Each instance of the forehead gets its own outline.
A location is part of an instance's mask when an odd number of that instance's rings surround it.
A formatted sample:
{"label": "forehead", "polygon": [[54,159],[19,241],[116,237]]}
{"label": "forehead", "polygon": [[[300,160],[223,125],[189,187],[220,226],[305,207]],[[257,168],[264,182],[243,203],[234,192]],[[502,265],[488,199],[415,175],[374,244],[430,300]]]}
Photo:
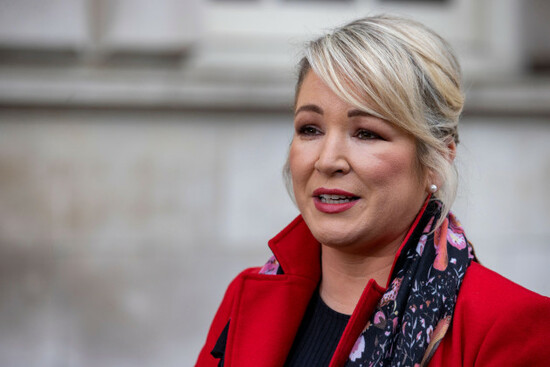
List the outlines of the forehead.
{"label": "forehead", "polygon": [[340,96],[321,79],[317,74],[310,70],[304,78],[297,96],[294,108],[295,115],[302,111],[311,111],[323,114],[323,111],[333,113],[343,113],[348,115],[348,117],[361,116],[371,117],[379,119],[390,125],[395,125],[388,121],[372,107],[372,103],[363,101],[361,103],[353,104],[347,99]]}
{"label": "forehead", "polygon": [[[311,69],[310,69],[305,76],[297,91],[294,107],[295,111],[299,110],[300,105],[307,103],[311,103],[315,101],[319,103],[338,104],[349,109],[355,109],[384,120],[391,123],[386,117],[382,110],[372,97],[365,92],[361,93],[357,89],[352,83],[344,81],[340,78],[331,82],[333,87],[331,87]],[[334,85],[341,85],[340,89]],[[337,88],[341,92],[334,92]]]}
{"label": "forehead", "polygon": [[351,104],[341,98],[328,86],[325,83],[317,74],[310,70],[306,75],[298,91],[296,98],[295,111],[299,110],[301,106],[308,104],[321,104],[334,107],[347,109],[353,107]]}

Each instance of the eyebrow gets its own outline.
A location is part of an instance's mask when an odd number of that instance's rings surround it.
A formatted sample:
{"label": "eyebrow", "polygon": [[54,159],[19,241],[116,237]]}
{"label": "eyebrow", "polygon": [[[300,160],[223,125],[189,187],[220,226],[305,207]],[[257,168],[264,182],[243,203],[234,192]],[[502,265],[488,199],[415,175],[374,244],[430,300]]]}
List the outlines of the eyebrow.
{"label": "eyebrow", "polygon": [[[307,104],[309,105],[304,105],[300,107],[295,111],[295,116],[299,113],[304,111],[308,111],[316,113],[322,115],[324,114],[324,111],[319,106],[312,104]],[[349,118],[358,116],[371,117],[375,117],[374,115],[365,111],[362,111],[357,109],[353,109],[353,110],[348,111],[347,115]]]}
{"label": "eyebrow", "polygon": [[358,109],[349,110],[347,116],[351,118],[352,117],[358,116],[371,117],[377,117],[372,114],[365,111],[357,110]]}
{"label": "eyebrow", "polygon": [[304,105],[300,107],[295,111],[295,115],[303,111],[309,111],[317,113],[321,115],[323,115],[324,112],[323,111],[319,106],[312,104],[307,104],[309,105]]}

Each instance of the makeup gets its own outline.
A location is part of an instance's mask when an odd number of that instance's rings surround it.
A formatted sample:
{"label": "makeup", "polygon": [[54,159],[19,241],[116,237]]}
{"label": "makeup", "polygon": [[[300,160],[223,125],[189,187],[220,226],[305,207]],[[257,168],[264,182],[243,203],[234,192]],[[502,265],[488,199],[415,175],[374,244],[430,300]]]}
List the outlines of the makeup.
{"label": "makeup", "polygon": [[313,198],[316,209],[324,213],[331,214],[339,213],[347,210],[353,207],[357,203],[360,198],[352,193],[338,189],[317,188],[313,194]]}

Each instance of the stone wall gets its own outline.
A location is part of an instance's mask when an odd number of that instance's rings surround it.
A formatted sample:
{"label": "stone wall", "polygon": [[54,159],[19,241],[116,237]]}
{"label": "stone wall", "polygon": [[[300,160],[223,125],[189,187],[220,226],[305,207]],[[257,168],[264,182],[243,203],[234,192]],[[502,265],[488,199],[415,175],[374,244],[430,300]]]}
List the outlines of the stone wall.
{"label": "stone wall", "polygon": [[[261,264],[270,255],[265,243],[298,213],[284,190],[280,173],[292,132],[290,113],[93,110],[3,108],[0,112],[0,332],[0,366],[191,366],[227,284],[244,267]],[[547,118],[470,116],[463,119],[458,163],[461,174],[461,189],[455,209],[483,263],[529,288],[550,296],[549,272],[546,259],[550,258],[550,198],[546,184],[550,178],[550,125]]]}

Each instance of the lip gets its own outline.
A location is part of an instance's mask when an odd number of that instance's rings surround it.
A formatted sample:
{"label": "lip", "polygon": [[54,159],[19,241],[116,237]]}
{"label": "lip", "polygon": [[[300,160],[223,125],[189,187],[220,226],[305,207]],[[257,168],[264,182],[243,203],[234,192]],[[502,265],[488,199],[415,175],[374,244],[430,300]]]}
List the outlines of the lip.
{"label": "lip", "polygon": [[[359,201],[358,196],[354,194],[340,189],[335,189],[319,188],[313,191],[313,198],[316,209],[324,213],[330,214],[334,214],[343,212],[353,207]],[[339,195],[353,197],[357,199],[348,202],[335,204],[322,202],[319,196],[322,195]]]}

